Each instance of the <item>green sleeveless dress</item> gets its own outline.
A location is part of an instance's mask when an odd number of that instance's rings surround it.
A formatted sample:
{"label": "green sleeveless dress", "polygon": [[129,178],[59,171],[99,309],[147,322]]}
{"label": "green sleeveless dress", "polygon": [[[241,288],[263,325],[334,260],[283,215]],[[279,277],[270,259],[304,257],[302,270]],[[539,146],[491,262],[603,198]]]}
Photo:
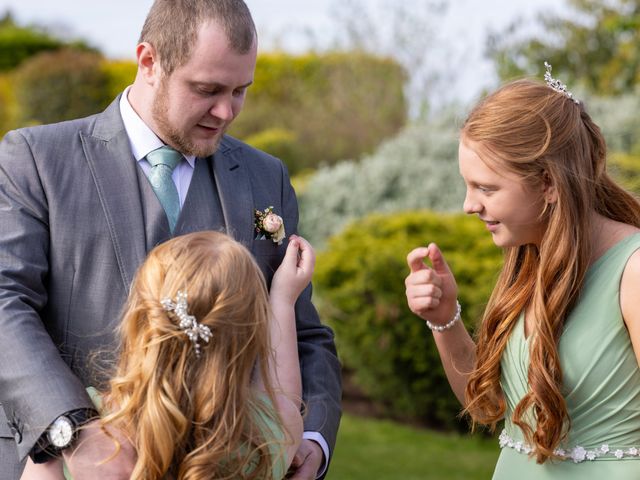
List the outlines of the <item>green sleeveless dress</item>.
{"label": "green sleeveless dress", "polygon": [[527,378],[530,340],[524,336],[524,314],[521,315],[511,334],[501,360],[501,383],[507,405],[504,429],[500,437],[501,452],[493,476],[493,480],[597,480],[640,480],[640,370],[621,312],[619,302],[619,288],[621,277],[628,259],[640,246],[640,234],[634,234],[617,243],[593,264],[588,271],[580,299],[568,317],[559,344],[559,352],[563,373],[564,393],[571,425],[567,440],[557,450],[566,460],[538,464],[526,454],[531,450],[525,443],[521,429],[512,423],[511,418],[515,407],[528,390]]}
{"label": "green sleeveless dress", "polygon": [[[275,442],[269,444],[269,449],[274,462],[272,469],[274,479],[280,479],[284,478],[286,473],[285,454],[284,450],[280,446],[285,440],[285,434],[281,426],[277,424],[261,410],[259,412],[259,424],[267,439],[273,439]],[[97,390],[93,387],[88,387],[87,392],[97,409],[101,410],[102,404],[102,400]],[[269,408],[274,408],[272,403],[266,395],[260,395],[260,401],[264,402]],[[73,480],[66,466],[63,464],[65,480]]]}

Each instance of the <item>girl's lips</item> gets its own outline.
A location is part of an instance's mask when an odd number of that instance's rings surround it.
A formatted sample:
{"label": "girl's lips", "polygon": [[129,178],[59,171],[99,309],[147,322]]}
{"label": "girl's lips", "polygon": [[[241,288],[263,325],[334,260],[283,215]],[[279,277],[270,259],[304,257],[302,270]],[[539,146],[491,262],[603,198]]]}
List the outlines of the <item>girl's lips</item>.
{"label": "girl's lips", "polygon": [[493,232],[497,229],[500,222],[494,221],[484,221],[488,230],[491,232]]}

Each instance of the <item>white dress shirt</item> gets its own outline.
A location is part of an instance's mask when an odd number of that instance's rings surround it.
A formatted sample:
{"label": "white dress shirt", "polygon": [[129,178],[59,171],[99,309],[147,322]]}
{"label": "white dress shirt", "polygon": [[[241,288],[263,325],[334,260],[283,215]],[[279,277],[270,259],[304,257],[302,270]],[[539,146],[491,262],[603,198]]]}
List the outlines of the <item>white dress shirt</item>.
{"label": "white dress shirt", "polygon": [[[152,151],[165,145],[149,127],[144,122],[134,110],[128,100],[128,94],[130,87],[127,87],[120,99],[120,110],[122,118],[134,157],[145,173],[148,176],[152,167],[146,159],[146,155]],[[195,166],[195,156],[183,156],[183,159],[174,170],[172,174],[172,178],[177,189],[180,200],[180,206],[183,206],[193,174]]]}

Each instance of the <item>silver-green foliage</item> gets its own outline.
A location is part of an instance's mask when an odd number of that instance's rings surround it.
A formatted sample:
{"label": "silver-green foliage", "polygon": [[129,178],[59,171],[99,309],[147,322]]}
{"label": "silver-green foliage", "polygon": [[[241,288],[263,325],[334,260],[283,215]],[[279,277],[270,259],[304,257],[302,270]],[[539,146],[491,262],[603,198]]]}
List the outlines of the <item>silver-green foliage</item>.
{"label": "silver-green foliage", "polygon": [[585,95],[579,98],[585,103],[587,112],[600,127],[607,142],[609,152],[640,154],[640,114],[640,90],[613,97],[589,97]]}
{"label": "silver-green foliage", "polygon": [[387,213],[406,210],[427,209],[443,212],[460,211],[464,195],[464,185],[459,175],[457,163],[458,128],[459,122],[452,111],[434,120],[424,121],[410,125],[395,138],[382,144],[375,153],[358,161],[345,161],[335,165],[321,168],[313,175],[300,195],[301,222],[299,231],[317,246],[321,246],[328,236],[338,232],[348,223],[373,212]]}

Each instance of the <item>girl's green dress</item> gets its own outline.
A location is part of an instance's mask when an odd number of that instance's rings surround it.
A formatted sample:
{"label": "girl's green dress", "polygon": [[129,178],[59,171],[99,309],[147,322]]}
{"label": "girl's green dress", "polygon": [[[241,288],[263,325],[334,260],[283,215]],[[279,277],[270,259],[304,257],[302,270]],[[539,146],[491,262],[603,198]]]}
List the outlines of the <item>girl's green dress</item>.
{"label": "girl's green dress", "polygon": [[501,361],[501,383],[507,404],[504,430],[500,438],[502,450],[493,476],[493,480],[636,480],[640,479],[640,370],[620,308],[619,291],[621,277],[628,259],[640,246],[640,234],[633,234],[611,248],[589,268],[579,300],[568,317],[559,344],[559,351],[563,374],[563,392],[571,422],[567,440],[558,450],[566,460],[538,464],[527,455],[529,448],[525,443],[520,428],[512,423],[511,418],[514,408],[528,390],[529,345],[532,340],[524,336],[524,315],[521,315],[510,337]]}

